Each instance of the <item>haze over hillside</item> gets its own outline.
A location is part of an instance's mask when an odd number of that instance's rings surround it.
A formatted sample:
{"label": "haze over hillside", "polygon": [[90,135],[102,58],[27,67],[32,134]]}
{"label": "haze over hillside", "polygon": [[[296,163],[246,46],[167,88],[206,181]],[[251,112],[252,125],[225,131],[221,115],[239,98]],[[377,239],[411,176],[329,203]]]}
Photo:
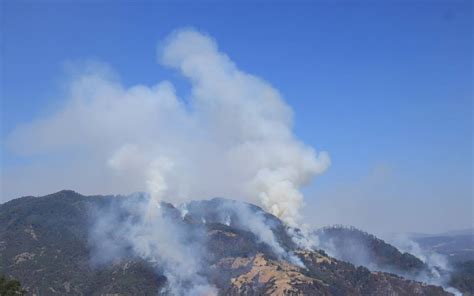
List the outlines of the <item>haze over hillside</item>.
{"label": "haze over hillside", "polygon": [[21,295],[21,286],[31,295],[142,295],[203,296],[238,295],[457,295],[474,296],[473,166],[472,12],[472,0],[419,1],[411,5],[406,1],[241,1],[132,1],[64,1],[2,0],[0,7],[2,23],[0,61],[0,296]]}
{"label": "haze over hillside", "polygon": [[[449,270],[437,269],[442,275],[432,273],[431,266],[412,255],[400,253],[397,249],[374,237],[354,229],[334,227],[324,229],[312,238],[320,241],[312,248],[300,246],[302,236],[298,229],[293,229],[274,216],[253,205],[220,198],[186,203],[177,207],[164,203],[159,206],[161,214],[150,220],[143,219],[150,198],[142,194],[130,196],[83,196],[72,191],[63,191],[43,197],[23,197],[0,205],[0,272],[19,279],[30,293],[54,295],[150,294],[183,295],[307,295],[449,295],[436,285],[444,285],[448,291],[456,291],[450,285]],[[346,247],[355,243],[339,245],[336,240],[347,240],[349,236],[359,238],[360,243],[367,244],[366,248],[358,247],[358,252],[366,251],[365,263],[357,262],[353,265],[328,256],[324,250],[350,263]],[[465,279],[457,283],[468,296],[472,291]],[[408,278],[431,283],[430,285],[396,276],[393,271]],[[331,249],[326,246],[332,240]]]}

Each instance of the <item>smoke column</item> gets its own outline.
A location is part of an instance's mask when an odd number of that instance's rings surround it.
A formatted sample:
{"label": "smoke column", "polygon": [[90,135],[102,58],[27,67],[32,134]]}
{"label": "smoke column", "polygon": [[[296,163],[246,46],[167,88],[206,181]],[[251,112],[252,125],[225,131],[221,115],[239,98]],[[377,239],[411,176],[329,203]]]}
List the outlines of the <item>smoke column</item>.
{"label": "smoke column", "polygon": [[[326,153],[322,153],[318,156],[313,150],[297,141],[291,131],[291,111],[281,98],[277,91],[265,82],[256,77],[240,71],[227,56],[219,52],[214,41],[208,37],[195,31],[185,30],[172,34],[160,50],[159,57],[163,64],[179,70],[192,83],[192,95],[189,108],[190,112],[183,111],[185,119],[192,122],[193,134],[198,135],[192,146],[194,153],[187,151],[182,154],[192,156],[184,159],[180,156],[165,155],[165,161],[153,160],[152,166],[147,169],[149,173],[147,181],[150,193],[158,199],[165,198],[167,194],[175,189],[179,192],[188,190],[187,196],[194,196],[193,191],[202,192],[205,197],[226,194],[215,190],[229,191],[224,188],[213,188],[218,183],[235,188],[235,192],[230,192],[231,196],[241,196],[259,203],[268,211],[281,218],[290,225],[295,225],[299,219],[299,211],[304,199],[298,189],[302,185],[310,181],[313,176],[324,171],[330,163]],[[167,180],[172,179],[173,169],[179,171],[178,175],[183,176],[183,167],[186,172],[197,173],[187,177],[188,182],[170,181],[179,187],[167,189]],[[205,178],[214,171],[224,174],[225,180],[218,176],[213,176],[207,181],[197,175],[204,171]],[[202,163],[202,167],[194,165]],[[211,157],[216,159],[210,162]]]}
{"label": "smoke column", "polygon": [[[260,205],[292,226],[298,226],[303,199],[300,187],[310,182],[317,175],[323,173],[330,164],[328,153],[317,152],[297,139],[292,131],[292,111],[275,89],[262,79],[242,71],[224,53],[220,52],[215,41],[207,35],[191,29],[184,29],[172,33],[158,48],[158,61],[164,66],[176,70],[190,81],[191,91],[189,98],[179,99],[172,84],[166,80],[151,86],[139,85],[124,87],[115,73],[103,65],[89,63],[70,83],[65,104],[53,114],[18,128],[9,138],[10,147],[25,155],[62,155],[65,163],[63,168],[25,172],[22,176],[31,176],[32,180],[42,180],[41,176],[46,174],[63,188],[73,188],[84,193],[114,193],[149,192],[156,207],[162,199],[176,204],[187,200],[221,196],[249,201]],[[45,180],[40,186],[48,186]]]}
{"label": "smoke column", "polygon": [[184,224],[166,214],[166,210],[160,205],[152,210],[153,205],[147,197],[137,195],[126,198],[118,197],[109,201],[104,207],[91,209],[93,225],[89,234],[89,244],[91,248],[91,259],[94,265],[103,265],[138,258],[142,259],[157,269],[158,273],[164,275],[167,280],[167,285],[161,290],[159,294],[174,295],[189,295],[194,296],[217,295],[217,289],[209,283],[204,275],[205,265],[202,261],[205,257],[205,232],[197,228],[191,229]]}

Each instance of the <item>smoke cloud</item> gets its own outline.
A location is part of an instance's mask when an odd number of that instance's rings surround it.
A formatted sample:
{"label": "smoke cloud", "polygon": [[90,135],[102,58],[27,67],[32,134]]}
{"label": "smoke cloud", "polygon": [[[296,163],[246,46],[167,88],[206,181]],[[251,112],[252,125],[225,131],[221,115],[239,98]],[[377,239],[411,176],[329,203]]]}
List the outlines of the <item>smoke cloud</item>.
{"label": "smoke cloud", "polygon": [[347,227],[338,225],[317,229],[316,234],[318,238],[318,247],[324,250],[331,256],[340,260],[349,262],[357,266],[364,266],[371,270],[388,272],[399,275],[405,278],[430,284],[441,286],[446,290],[456,295],[462,294],[454,288],[449,286],[449,282],[452,270],[450,265],[446,257],[442,255],[428,250],[424,250],[414,241],[404,234],[391,235],[389,239],[391,245],[387,244],[383,241],[374,236],[352,227]]}
{"label": "smoke cloud", "polygon": [[452,271],[452,267],[449,263],[448,259],[443,255],[435,252],[422,249],[418,243],[411,239],[405,234],[399,234],[391,237],[391,243],[403,252],[407,252],[414,255],[425,263],[429,270],[413,279],[436,285],[442,286],[447,291],[452,293],[457,296],[463,295],[462,293],[456,289],[449,286],[449,281]]}
{"label": "smoke cloud", "polygon": [[[191,96],[185,100],[178,97],[171,82],[163,81],[151,86],[139,85],[124,87],[113,72],[103,65],[88,65],[83,72],[72,80],[68,89],[68,97],[63,107],[54,114],[20,127],[10,135],[9,144],[13,150],[24,155],[47,159],[61,156],[54,165],[30,167],[26,172],[11,173],[4,177],[11,193],[23,185],[16,178],[21,175],[20,180],[44,180],[45,173],[53,182],[38,182],[43,190],[54,191],[59,186],[72,188],[85,193],[125,193],[142,191],[149,192],[155,205],[164,200],[174,203],[213,196],[223,196],[255,202],[293,227],[298,225],[303,199],[300,188],[325,171],[330,164],[329,155],[324,152],[318,153],[298,140],[292,132],[292,110],[284,101],[278,91],[262,79],[239,70],[227,55],[219,51],[216,42],[208,36],[190,28],[172,33],[158,49],[158,60],[162,65],[178,70],[191,84]],[[37,190],[33,183],[29,190]]]}
{"label": "smoke cloud", "polygon": [[[275,234],[278,222],[265,217],[265,213],[260,209],[245,203],[236,201],[228,200],[214,199],[213,201],[220,200],[212,206],[214,208],[212,214],[217,214],[218,222],[225,225],[248,231],[254,234],[260,242],[266,244],[279,259],[283,259],[301,267],[305,267],[303,263],[291,250],[286,250],[279,241]],[[188,205],[182,203],[181,210],[180,208],[183,217],[189,213]],[[286,225],[284,232],[292,236],[293,241],[295,236],[289,233],[289,229]],[[193,208],[192,214],[196,215],[197,210]],[[201,216],[203,223],[207,223],[205,218]],[[300,246],[296,240],[295,243]],[[211,218],[211,222],[214,222]]]}
{"label": "smoke cloud", "polygon": [[94,265],[102,265],[135,258],[139,258],[154,266],[157,272],[165,276],[168,284],[161,290],[159,294],[200,296],[207,295],[217,295],[217,289],[208,282],[204,274],[205,270],[203,261],[206,257],[205,242],[205,232],[197,227],[191,228],[175,217],[170,213],[173,209],[168,206],[168,210],[160,204],[155,207],[146,196],[139,195],[126,198],[118,198],[110,200],[102,207],[92,209],[92,225],[89,237],[89,243],[91,247],[91,260]]}
{"label": "smoke cloud", "polygon": [[268,245],[273,251],[277,256],[290,262],[301,267],[305,267],[304,266],[303,262],[294,254],[290,251],[286,251],[280,244],[277,240],[272,229],[266,222],[263,216],[263,212],[255,212],[250,210],[247,205],[239,204],[234,204],[233,206],[235,213],[236,213],[241,225],[249,231],[256,235],[260,240]]}
{"label": "smoke cloud", "polygon": [[[61,188],[74,189],[87,194],[99,194],[147,192],[149,198],[131,203],[118,202],[110,208],[97,210],[90,236],[93,262],[100,264],[133,256],[154,264],[167,279],[169,292],[174,295],[212,295],[217,293],[202,273],[202,260],[206,257],[204,243],[199,240],[199,231],[189,229],[163,214],[162,201],[168,201],[175,205],[191,200],[221,196],[253,202],[283,220],[292,231],[299,226],[303,197],[299,189],[325,170],[331,164],[327,152],[318,152],[298,140],[292,132],[292,110],[284,101],[278,91],[262,79],[242,71],[225,54],[220,52],[215,41],[206,35],[191,29],[175,31],[158,47],[158,59],[161,64],[176,70],[189,80],[191,90],[189,98],[183,99],[178,97],[173,85],[167,80],[151,86],[141,85],[125,87],[114,72],[105,65],[90,62],[70,81],[64,105],[53,114],[17,128],[9,137],[8,146],[18,154],[38,160],[35,164],[5,175],[6,192],[18,193],[26,182],[31,193],[51,192]],[[253,233],[279,257],[299,265],[303,265],[295,255],[282,247],[262,216],[242,207],[233,209],[244,229]],[[296,243],[302,237],[294,235]]]}

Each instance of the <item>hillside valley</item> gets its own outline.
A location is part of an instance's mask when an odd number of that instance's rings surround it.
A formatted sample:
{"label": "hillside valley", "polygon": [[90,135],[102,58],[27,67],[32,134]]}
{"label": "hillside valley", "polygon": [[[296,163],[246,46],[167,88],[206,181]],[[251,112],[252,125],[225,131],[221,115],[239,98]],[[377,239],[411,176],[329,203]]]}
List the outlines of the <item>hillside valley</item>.
{"label": "hillside valley", "polygon": [[[316,231],[320,244],[314,249],[302,249],[295,240],[295,233],[276,217],[251,204],[219,198],[192,202],[176,207],[167,203],[160,204],[163,219],[153,231],[168,232],[169,236],[145,245],[135,243],[148,234],[139,222],[140,205],[149,202],[145,195],[121,196],[84,196],[73,191],[66,190],[42,197],[23,197],[0,205],[0,273],[19,280],[29,295],[192,295],[353,295],[452,295],[448,291],[433,283],[423,283],[420,275],[429,271],[429,266],[413,255],[401,252],[396,248],[373,236],[351,228],[327,228]],[[469,263],[466,263],[455,282],[448,278],[445,287],[452,284],[466,295],[473,295],[469,275]],[[364,255],[355,260],[353,246],[365,245]],[[153,252],[150,248],[165,251],[170,253]],[[192,274],[185,271],[190,267],[195,268]],[[207,284],[212,290],[203,290]]]}

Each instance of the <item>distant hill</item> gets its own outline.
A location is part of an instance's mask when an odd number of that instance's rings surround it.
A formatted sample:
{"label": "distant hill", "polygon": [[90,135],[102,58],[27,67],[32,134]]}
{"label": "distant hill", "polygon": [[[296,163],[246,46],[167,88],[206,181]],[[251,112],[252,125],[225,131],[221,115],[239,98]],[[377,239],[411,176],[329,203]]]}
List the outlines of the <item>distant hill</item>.
{"label": "distant hill", "polygon": [[413,241],[419,244],[422,251],[444,255],[450,261],[445,271],[438,266],[430,266],[410,253],[400,252],[397,248],[370,234],[353,227],[337,225],[319,229],[315,232],[318,236],[320,246],[337,259],[349,262],[357,266],[365,266],[372,270],[391,272],[409,278],[442,283],[447,286],[455,287],[467,295],[474,295],[474,264],[472,253],[474,246],[472,233],[468,230],[446,233],[442,235],[420,235],[413,236]]}
{"label": "distant hill", "polygon": [[316,231],[320,241],[320,246],[338,259],[350,262],[356,265],[367,266],[374,270],[383,270],[398,273],[405,273],[415,275],[420,273],[427,268],[421,260],[411,254],[400,252],[397,248],[370,234],[352,227],[336,226],[322,228]]}
{"label": "distant hill", "polygon": [[[42,197],[23,197],[0,205],[0,273],[18,279],[31,295],[143,295],[170,294],[166,287],[170,280],[160,262],[153,262],[134,255],[129,247],[118,235],[124,231],[124,221],[135,221],[135,212],[121,205],[134,203],[147,198],[143,196],[120,197],[108,196],[84,196],[72,191],[63,191]],[[299,250],[281,221],[256,206],[223,199],[213,199],[208,201],[194,201],[181,209],[165,203],[161,205],[164,215],[189,232],[191,240],[203,238],[208,255],[203,258],[205,268],[200,272],[217,289],[221,295],[451,295],[439,287],[425,284],[388,273],[372,270],[330,257],[323,250]],[[109,226],[114,230],[111,237],[103,236],[112,249],[102,256],[121,255],[110,261],[94,262],[92,234],[102,231],[99,225],[93,223],[99,215],[104,215],[109,208],[114,210],[114,219]],[[389,257],[394,265],[407,270],[423,266],[418,260],[381,243],[376,243],[381,263]],[[245,219],[252,220],[257,218],[270,228],[261,229],[251,228]],[[284,258],[278,252],[290,253],[298,259]],[[238,213],[242,207],[246,208],[245,217]],[[274,240],[281,250],[269,244]],[[193,253],[183,254],[178,256],[193,256]],[[117,252],[118,246],[124,246]],[[264,232],[271,228],[271,233]],[[260,231],[262,236],[255,235]]]}
{"label": "distant hill", "polygon": [[456,287],[467,295],[474,295],[474,229],[468,229],[464,230],[452,231],[436,235],[426,235],[419,237],[415,237],[414,239],[420,246],[424,250],[444,255],[449,261],[453,271],[451,275],[450,284]]}
{"label": "distant hill", "polygon": [[466,230],[454,231],[436,235],[425,235],[413,238],[423,249],[430,250],[437,253],[445,255],[452,262],[461,262],[470,260],[474,260],[474,229],[468,229]]}

